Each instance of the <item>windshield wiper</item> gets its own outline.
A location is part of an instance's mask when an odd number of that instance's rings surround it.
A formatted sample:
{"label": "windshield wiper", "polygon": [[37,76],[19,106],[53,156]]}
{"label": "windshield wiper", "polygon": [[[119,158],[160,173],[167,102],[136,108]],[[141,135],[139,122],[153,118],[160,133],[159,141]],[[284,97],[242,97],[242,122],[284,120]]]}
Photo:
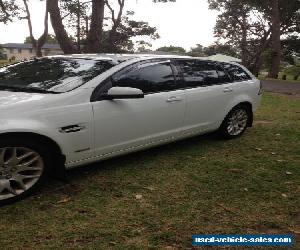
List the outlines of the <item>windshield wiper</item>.
{"label": "windshield wiper", "polygon": [[34,87],[27,87],[12,85],[0,85],[0,90],[5,90],[18,92],[17,91],[23,92],[38,93],[45,93],[58,94],[61,92],[57,92],[49,90],[42,89]]}

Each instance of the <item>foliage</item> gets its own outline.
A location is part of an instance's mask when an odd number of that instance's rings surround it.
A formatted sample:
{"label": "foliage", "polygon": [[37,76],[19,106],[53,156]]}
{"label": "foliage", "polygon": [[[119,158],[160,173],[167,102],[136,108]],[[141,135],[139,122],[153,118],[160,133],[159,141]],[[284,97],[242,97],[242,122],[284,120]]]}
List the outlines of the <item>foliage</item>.
{"label": "foliage", "polygon": [[19,15],[20,8],[14,0],[0,0],[0,23],[5,23],[13,21],[13,17],[14,18]]}
{"label": "foliage", "polygon": [[134,15],[134,11],[128,11],[121,19],[121,21],[116,30],[114,37],[114,46],[111,46],[109,37],[111,30],[109,29],[104,32],[102,44],[103,52],[113,53],[128,52],[134,52],[135,46],[143,46],[146,48],[152,45],[147,42],[143,40],[146,39],[154,40],[160,38],[156,28],[149,25],[148,22],[131,20],[133,15]]}
{"label": "foliage", "polygon": [[295,64],[295,59],[298,57],[300,57],[300,37],[295,35],[292,35],[282,40],[283,52],[283,60],[293,65]]}
{"label": "foliage", "polygon": [[291,66],[284,69],[283,73],[287,75],[291,75],[295,77],[296,77],[300,76],[300,66],[294,66],[296,65],[292,66]]}
{"label": "foliage", "polygon": [[166,46],[158,48],[157,51],[164,52],[166,52],[176,54],[184,54],[186,53],[185,49],[181,47],[175,46],[169,45],[171,46]]}
{"label": "foliage", "polygon": [[[151,26],[146,22],[133,20],[134,12],[130,10],[123,14],[123,5],[116,16],[116,10],[106,2],[107,6],[108,6],[112,16],[105,16],[101,40],[100,39],[101,47],[101,52],[108,52],[112,53],[125,52],[134,52],[135,47],[139,46],[147,48],[152,45],[144,40],[151,40],[159,38],[156,28]],[[66,25],[68,32],[72,37],[76,37],[77,45],[78,43],[79,50],[86,46],[86,41],[89,30],[89,24],[91,20],[91,7],[90,2],[78,1],[70,1],[62,0],[60,7],[62,12],[63,20]],[[121,1],[119,1],[120,5]]]}
{"label": "foliage", "polygon": [[[255,73],[258,72],[261,65],[261,57],[264,51],[265,51],[272,46],[271,39],[275,24],[273,21],[271,9],[271,1],[251,0],[208,0],[210,8],[221,12],[218,16],[215,28],[215,34],[218,39],[224,41],[229,44],[234,46],[239,49],[243,63]],[[279,0],[280,16],[280,23],[279,21],[281,35],[288,35],[294,32],[299,32],[300,13],[299,10],[300,1],[296,0],[287,1],[285,0]]]}
{"label": "foliage", "polygon": [[[46,43],[51,44],[57,44],[58,42],[55,36],[55,35],[48,34],[47,38],[46,39]],[[31,43],[31,39],[30,37],[26,37],[24,41],[25,44],[27,44]]]}
{"label": "foliage", "polygon": [[196,47],[191,48],[191,49],[187,54],[194,57],[204,57],[220,54],[226,55],[234,57],[238,57],[241,56],[237,53],[237,49],[234,47],[228,44],[215,43],[207,47],[202,46],[201,44],[197,44]]}
{"label": "foliage", "polygon": [[3,53],[1,45],[0,46],[0,60],[4,60],[5,59],[5,55]]}

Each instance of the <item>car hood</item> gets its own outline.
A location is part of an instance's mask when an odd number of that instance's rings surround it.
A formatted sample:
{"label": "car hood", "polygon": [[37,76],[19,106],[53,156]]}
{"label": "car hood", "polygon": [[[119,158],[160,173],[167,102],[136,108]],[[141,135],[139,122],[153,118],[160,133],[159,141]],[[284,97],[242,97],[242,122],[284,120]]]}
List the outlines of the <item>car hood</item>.
{"label": "car hood", "polygon": [[45,99],[48,94],[31,93],[6,91],[0,91],[0,107],[2,108],[3,106],[7,107],[12,105],[16,106],[23,105],[29,103],[38,102],[42,100],[43,99]]}

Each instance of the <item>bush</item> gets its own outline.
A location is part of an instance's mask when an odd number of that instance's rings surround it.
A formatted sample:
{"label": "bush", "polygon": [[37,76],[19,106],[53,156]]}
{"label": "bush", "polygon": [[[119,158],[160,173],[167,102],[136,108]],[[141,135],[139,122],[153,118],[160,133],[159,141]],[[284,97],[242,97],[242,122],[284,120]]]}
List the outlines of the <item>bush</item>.
{"label": "bush", "polygon": [[291,66],[286,68],[283,70],[283,72],[284,74],[291,75],[295,77],[298,77],[300,74],[300,66]]}

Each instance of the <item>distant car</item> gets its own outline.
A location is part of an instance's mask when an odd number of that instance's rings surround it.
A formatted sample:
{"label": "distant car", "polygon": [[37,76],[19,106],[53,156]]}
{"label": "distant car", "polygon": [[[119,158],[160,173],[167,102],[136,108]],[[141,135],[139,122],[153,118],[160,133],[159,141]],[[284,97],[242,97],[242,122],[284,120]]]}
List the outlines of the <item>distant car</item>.
{"label": "distant car", "polygon": [[234,63],[225,63],[178,56],[130,55],[102,55],[77,55],[48,57],[26,61],[0,68],[0,204],[10,203],[28,196],[41,185],[50,172],[57,174],[63,169],[67,169],[185,138],[217,130],[228,139],[240,136],[253,121],[253,114],[260,102],[261,87],[259,82],[246,68]]}

